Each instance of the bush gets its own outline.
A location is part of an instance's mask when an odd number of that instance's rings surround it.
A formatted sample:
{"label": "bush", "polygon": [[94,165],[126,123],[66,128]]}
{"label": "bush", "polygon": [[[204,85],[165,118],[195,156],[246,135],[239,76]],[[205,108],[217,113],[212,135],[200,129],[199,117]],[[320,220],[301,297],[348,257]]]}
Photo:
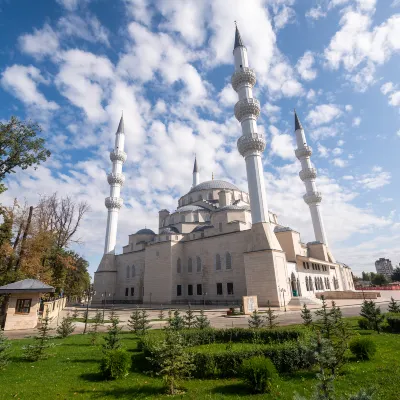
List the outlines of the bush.
{"label": "bush", "polygon": [[400,333],[400,314],[387,314],[386,317],[388,324],[392,333]]}
{"label": "bush", "polygon": [[105,351],[102,359],[100,365],[100,370],[102,374],[105,379],[118,379],[123,377],[127,375],[130,367],[130,358],[128,354],[125,349],[119,348]]}
{"label": "bush", "polygon": [[256,356],[244,361],[241,367],[239,372],[240,376],[244,381],[251,389],[255,393],[266,393],[271,391],[272,381],[276,378],[277,374],[276,369],[273,363],[268,359],[261,356]]}
{"label": "bush", "polygon": [[367,337],[357,337],[359,338],[355,338],[351,341],[349,346],[351,351],[355,357],[359,360],[369,360],[375,355],[376,351],[376,345],[373,340]]}
{"label": "bush", "polygon": [[365,318],[360,318],[358,321],[358,325],[360,329],[364,330],[368,330],[373,329],[370,322]]}

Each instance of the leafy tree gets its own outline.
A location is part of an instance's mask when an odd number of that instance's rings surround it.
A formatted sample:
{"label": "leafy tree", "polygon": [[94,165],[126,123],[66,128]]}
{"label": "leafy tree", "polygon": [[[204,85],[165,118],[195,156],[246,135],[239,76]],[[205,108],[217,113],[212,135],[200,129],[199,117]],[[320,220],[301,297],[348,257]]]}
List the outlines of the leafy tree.
{"label": "leafy tree", "polygon": [[362,274],[362,280],[365,281],[371,281],[371,274],[363,271]]}
{"label": "leafy tree", "polygon": [[94,317],[92,326],[89,333],[90,335],[90,341],[91,345],[93,345],[97,344],[98,339],[99,335],[99,328],[103,323],[102,313],[101,312],[97,312]]}
{"label": "leafy tree", "polygon": [[[46,160],[50,155],[50,151],[44,148],[44,139],[37,137],[37,133],[41,131],[40,125],[30,122],[21,122],[17,117],[12,116],[9,122],[4,123],[0,121],[0,182],[4,180],[7,175],[15,172],[16,168],[26,169],[31,166],[35,167]],[[0,193],[5,190],[4,184],[0,183]]]}
{"label": "leafy tree", "polygon": [[256,310],[254,310],[252,314],[249,316],[248,323],[249,328],[256,329],[264,327],[266,322],[264,317],[260,315],[258,311]]}
{"label": "leafy tree", "polygon": [[66,314],[68,315],[64,317],[61,322],[56,331],[58,335],[62,338],[65,338],[71,335],[74,331],[76,327],[73,323],[71,317],[69,313]]}
{"label": "leafy tree", "polygon": [[198,329],[205,329],[210,327],[210,322],[206,315],[205,314],[203,309],[200,310],[200,315],[196,316],[195,327]]}
{"label": "leafy tree", "polygon": [[47,358],[46,350],[53,345],[49,342],[51,338],[49,333],[51,329],[50,324],[52,320],[49,316],[49,312],[48,308],[45,315],[42,319],[42,322],[39,328],[38,327],[39,334],[34,337],[34,343],[23,347],[25,351],[24,357],[29,361],[36,361]]}
{"label": "leafy tree", "polygon": [[396,267],[396,269],[395,267],[391,276],[392,281],[395,282],[400,282],[400,267]]}
{"label": "leafy tree", "polygon": [[362,304],[360,315],[365,318],[369,321],[374,330],[376,330],[379,335],[381,328],[381,324],[383,323],[384,319],[384,315],[381,314],[381,310],[379,306],[375,306],[377,305],[371,300],[367,301],[368,300],[364,300],[363,305]]}
{"label": "leafy tree", "polygon": [[269,329],[272,329],[279,325],[279,323],[275,320],[279,317],[275,313],[271,308],[270,306],[270,302],[268,300],[268,308],[266,314],[266,319],[267,325]]}
{"label": "leafy tree", "polygon": [[301,317],[303,320],[303,324],[308,327],[312,325],[313,320],[312,319],[312,314],[310,310],[308,309],[306,304],[303,304],[303,307],[301,311]]}
{"label": "leafy tree", "polygon": [[119,326],[119,319],[115,314],[115,312],[113,315],[114,310],[111,311],[109,319],[111,320],[111,326],[107,327],[108,332],[106,336],[104,338],[105,342],[103,345],[103,349],[104,351],[117,349],[121,348],[122,344],[121,345],[120,333],[122,329],[123,328]]}
{"label": "leafy tree", "polygon": [[129,320],[128,321],[128,328],[136,334],[137,334],[141,331],[141,327],[142,321],[141,313],[138,307],[136,307],[136,308],[132,313]]}
{"label": "leafy tree", "polygon": [[194,327],[196,318],[193,310],[192,310],[190,305],[189,305],[185,315],[184,318],[186,327],[189,328],[189,329]]}
{"label": "leafy tree", "polygon": [[388,311],[392,313],[400,313],[400,305],[395,301],[393,297],[391,297],[391,300],[388,306]]}
{"label": "leafy tree", "polygon": [[184,378],[189,377],[191,373],[195,368],[193,361],[193,355],[190,353],[185,351],[185,345],[182,335],[175,331],[170,329],[166,331],[166,336],[164,341],[154,346],[152,357],[148,358],[150,362],[158,366],[159,370],[158,375],[162,376],[166,389],[168,394],[173,395],[179,393],[179,384]]}
{"label": "leafy tree", "polygon": [[3,332],[0,329],[0,371],[4,369],[7,365],[9,361],[9,347],[11,346],[8,339],[4,336]]}
{"label": "leafy tree", "polygon": [[376,274],[371,280],[371,283],[378,286],[385,285],[388,283],[388,279],[384,275],[380,274]]}

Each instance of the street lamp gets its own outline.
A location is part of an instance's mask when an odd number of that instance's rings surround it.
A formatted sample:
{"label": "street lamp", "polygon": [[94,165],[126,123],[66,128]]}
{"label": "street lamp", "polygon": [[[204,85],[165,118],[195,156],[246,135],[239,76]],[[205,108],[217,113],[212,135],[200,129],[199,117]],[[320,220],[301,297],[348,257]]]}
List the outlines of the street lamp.
{"label": "street lamp", "polygon": [[280,289],[282,290],[280,290],[282,294],[284,305],[284,309],[285,313],[287,311],[286,308],[285,295],[286,289],[282,288]]}
{"label": "street lamp", "polygon": [[152,292],[149,293],[150,301],[150,310],[152,307]]}

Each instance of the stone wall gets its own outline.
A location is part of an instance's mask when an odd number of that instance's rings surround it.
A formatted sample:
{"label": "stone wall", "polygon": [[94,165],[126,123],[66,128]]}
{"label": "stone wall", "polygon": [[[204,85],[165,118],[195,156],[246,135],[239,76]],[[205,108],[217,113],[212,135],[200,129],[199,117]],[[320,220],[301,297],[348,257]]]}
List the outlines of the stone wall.
{"label": "stone wall", "polygon": [[[40,295],[37,293],[25,293],[23,294],[11,294],[9,298],[6,319],[4,329],[6,331],[14,330],[31,329],[36,327],[38,322],[38,316]],[[16,313],[16,305],[18,299],[31,299],[31,305],[29,314]]]}

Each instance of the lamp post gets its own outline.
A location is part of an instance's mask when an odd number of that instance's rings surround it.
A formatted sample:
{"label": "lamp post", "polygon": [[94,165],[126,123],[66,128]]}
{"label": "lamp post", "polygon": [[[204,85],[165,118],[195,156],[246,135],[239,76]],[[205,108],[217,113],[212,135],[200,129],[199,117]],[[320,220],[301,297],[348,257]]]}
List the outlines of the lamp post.
{"label": "lamp post", "polygon": [[103,295],[102,293],[102,297],[104,297],[103,304],[103,317],[102,319],[104,323],[105,314],[105,310],[106,296],[106,290]]}
{"label": "lamp post", "polygon": [[85,334],[87,330],[87,326],[89,313],[89,300],[94,293],[95,295],[95,291],[92,289],[90,284],[89,284],[87,292],[85,292],[87,297],[86,311],[85,320],[84,332],[83,333]]}
{"label": "lamp post", "polygon": [[150,310],[152,307],[152,292],[149,293],[150,301]]}
{"label": "lamp post", "polygon": [[282,294],[284,305],[284,309],[285,313],[287,311],[286,308],[285,295],[286,289],[282,288],[280,290]]}

